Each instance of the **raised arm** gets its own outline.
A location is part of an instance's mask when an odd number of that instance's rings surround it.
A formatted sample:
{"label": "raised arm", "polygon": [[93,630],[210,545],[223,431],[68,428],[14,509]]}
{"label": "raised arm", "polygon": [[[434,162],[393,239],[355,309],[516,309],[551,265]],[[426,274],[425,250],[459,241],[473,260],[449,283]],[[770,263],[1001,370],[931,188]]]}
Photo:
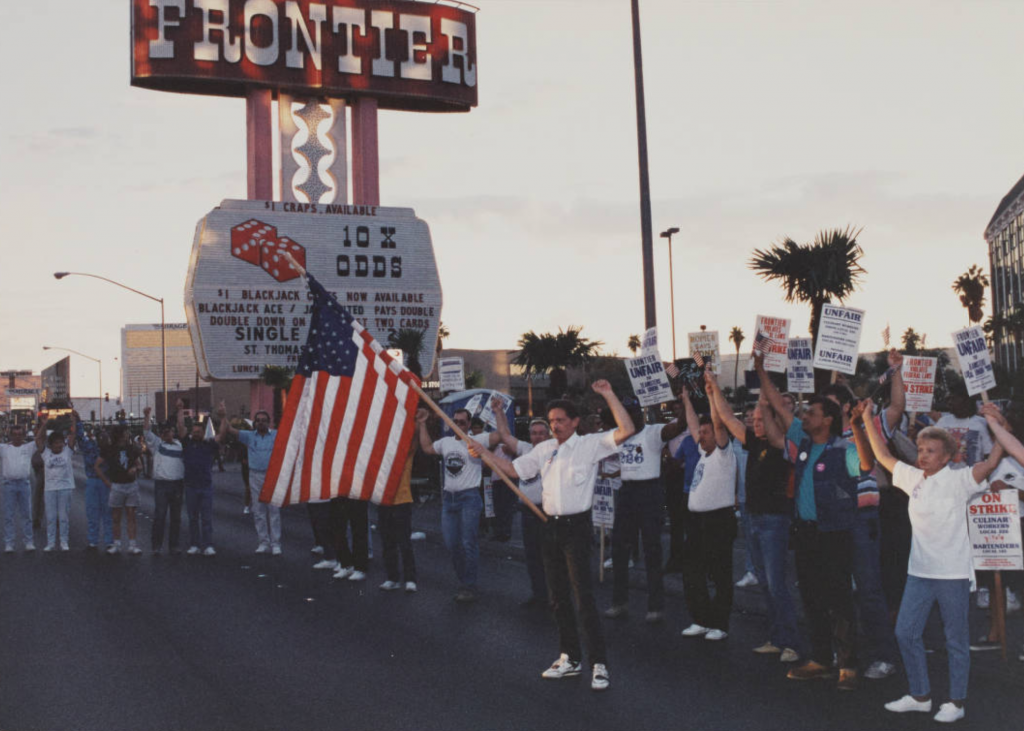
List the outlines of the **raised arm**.
{"label": "raised arm", "polygon": [[865,406],[865,402],[870,402],[867,399],[855,405],[851,411],[850,418],[850,424],[858,454],[861,470],[865,472],[874,468],[875,464],[875,459],[865,431],[864,423],[862,417]]}
{"label": "raised arm", "polygon": [[686,424],[685,419],[674,419],[664,426],[661,435],[663,442],[668,442],[680,435],[686,428]]}
{"label": "raised arm", "polygon": [[[221,401],[217,410],[217,415],[220,420],[220,427],[215,437],[216,442],[221,443],[229,436],[237,439],[239,435],[239,431],[230,425],[230,421],[227,417],[227,410],[224,401]],[[179,400],[181,406],[178,410],[179,438],[184,434],[183,402]]]}
{"label": "raised arm", "polygon": [[683,385],[680,391],[680,398],[684,405],[684,409],[686,420],[686,428],[695,441],[699,431],[699,421],[697,415],[690,399],[687,387]]}
{"label": "raised arm", "polygon": [[1024,446],[1011,432],[1008,424],[996,405],[988,402],[982,406],[980,414],[985,417],[996,440],[1008,454],[1020,463],[1024,465]]}
{"label": "raised arm", "polygon": [[890,367],[895,369],[890,378],[890,403],[885,412],[886,421],[890,432],[896,429],[899,425],[905,410],[906,402],[905,386],[902,377],[903,355],[895,349],[891,349],[888,358],[888,363]]}
{"label": "raised arm", "polygon": [[71,423],[68,435],[66,441],[67,446],[71,449],[74,450],[77,444],[77,438],[78,426],[80,419],[80,417],[77,411],[73,411]]}
{"label": "raised arm", "polygon": [[439,453],[434,449],[432,440],[427,429],[427,421],[429,418],[429,414],[425,408],[418,408],[416,415],[417,433],[421,450],[426,454],[435,456]]}
{"label": "raised arm", "polygon": [[144,419],[143,422],[143,431],[144,435],[149,434],[151,430],[152,424],[152,420],[151,418],[152,408],[148,405],[144,407],[143,412]]}
{"label": "raised arm", "polygon": [[994,445],[991,452],[984,461],[975,464],[972,468],[972,475],[976,483],[980,483],[988,478],[996,469],[999,463],[1006,454],[1001,443],[997,441]]}
{"label": "raised arm", "polygon": [[705,375],[706,388],[713,411],[717,409],[722,422],[729,433],[733,435],[741,444],[745,444],[746,436],[746,425],[734,415],[719,386],[712,372],[706,370]]}
{"label": "raised arm", "polygon": [[758,403],[765,432],[765,438],[771,446],[780,449],[785,449],[785,434],[772,407],[762,389]]}
{"label": "raised arm", "polygon": [[44,451],[46,443],[46,428],[48,421],[48,413],[43,413],[40,417],[34,439],[36,447],[36,451],[40,452]]}
{"label": "raised arm", "polygon": [[794,418],[793,414],[787,409],[781,394],[770,378],[764,367],[764,355],[756,351],[753,356],[755,365],[755,370],[759,377],[761,392],[765,395],[774,411],[782,421],[784,428],[788,430]]}
{"label": "raised arm", "polygon": [[490,434],[490,444],[492,448],[498,444],[503,444],[515,454],[518,449],[518,443],[514,436],[510,431],[504,409],[504,401],[499,397],[493,396],[490,403],[491,409],[495,417],[496,431]]}
{"label": "raised arm", "polygon": [[615,394],[608,380],[601,379],[592,383],[592,389],[604,398],[615,420],[617,427],[613,434],[616,445],[620,445],[627,439],[634,434],[635,428],[631,417],[621,402]]}
{"label": "raised arm", "polygon": [[867,437],[873,453],[878,462],[889,472],[893,472],[898,461],[890,452],[874,424],[873,418],[873,403],[866,398],[861,407],[862,413],[862,419]]}
{"label": "raised arm", "polygon": [[[709,397],[709,402],[711,413],[711,417],[714,430],[716,444],[721,450],[729,445],[729,433],[724,423],[723,418],[715,399]],[[713,382],[713,375],[706,372],[705,377],[705,382],[709,382],[709,377]]]}

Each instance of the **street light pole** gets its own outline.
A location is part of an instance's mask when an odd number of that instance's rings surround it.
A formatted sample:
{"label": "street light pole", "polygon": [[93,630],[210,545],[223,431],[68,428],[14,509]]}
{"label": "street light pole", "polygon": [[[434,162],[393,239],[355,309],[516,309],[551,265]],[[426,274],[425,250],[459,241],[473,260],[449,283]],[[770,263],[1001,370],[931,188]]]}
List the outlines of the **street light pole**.
{"label": "street light pole", "polygon": [[676,358],[676,337],[674,317],[674,285],[673,274],[672,251],[672,236],[680,231],[678,227],[673,227],[661,232],[660,236],[668,240],[670,266],[670,291],[671,313],[673,357],[674,362]]}
{"label": "street light pole", "polygon": [[75,272],[55,272],[54,277],[59,280],[67,276],[72,275],[89,277],[101,280],[122,288],[159,303],[161,310],[161,347],[162,369],[162,378],[164,409],[164,419],[168,418],[169,414],[168,405],[167,382],[166,346],[165,337],[165,318],[164,299],[156,297],[106,277],[89,273]]}
{"label": "street light pole", "polygon": [[[99,406],[100,424],[103,424],[103,403],[102,370],[102,364],[101,360],[72,349],[54,346],[43,346],[43,350],[59,350],[71,353],[98,363],[99,377]],[[68,394],[70,400],[70,382],[68,385]]]}
{"label": "street light pole", "polygon": [[656,315],[650,187],[649,180],[645,104],[642,63],[641,34],[639,12],[639,0],[631,0],[637,127],[641,214],[642,262],[644,288],[645,328],[656,327]]}

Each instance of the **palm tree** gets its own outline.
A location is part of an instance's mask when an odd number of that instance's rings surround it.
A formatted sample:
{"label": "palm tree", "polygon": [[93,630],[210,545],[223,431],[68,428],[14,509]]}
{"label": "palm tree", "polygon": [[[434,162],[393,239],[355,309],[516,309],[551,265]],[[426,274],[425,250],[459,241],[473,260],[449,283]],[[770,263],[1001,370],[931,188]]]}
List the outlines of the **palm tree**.
{"label": "palm tree", "polygon": [[[748,266],[766,281],[778,281],[786,291],[785,301],[809,303],[811,307],[810,331],[812,342],[816,342],[823,307],[834,299],[841,303],[857,288],[863,275],[867,273],[859,263],[864,252],[856,240],[863,229],[845,228],[819,231],[812,244],[797,245],[790,237],[766,250],[755,250]],[[824,382],[824,371],[816,377]]]}
{"label": "palm tree", "polygon": [[977,265],[972,265],[968,271],[957,278],[951,287],[959,296],[960,302],[967,311],[970,324],[980,322],[984,315],[983,307],[985,300],[985,290],[989,285],[989,281],[982,268]]}
{"label": "palm tree", "polygon": [[388,342],[388,347],[402,350],[405,355],[405,366],[418,377],[422,377],[422,370],[419,359],[425,344],[425,330],[404,328],[389,333]]}
{"label": "palm tree", "polygon": [[922,338],[912,327],[908,327],[901,337],[901,343],[906,354],[911,355],[917,355],[919,350],[923,345]]}
{"label": "palm tree", "polygon": [[550,372],[549,395],[553,394],[556,399],[564,396],[568,389],[568,380],[566,369],[579,366],[583,366],[599,353],[600,346],[604,343],[590,340],[581,336],[582,327],[570,326],[565,330],[560,329],[554,337],[553,364]]}
{"label": "palm tree", "polygon": [[734,326],[731,331],[729,338],[734,344],[736,351],[736,361],[734,375],[734,392],[738,387],[738,369],[740,357],[740,348],[745,336],[742,330],[739,326]]}
{"label": "palm tree", "polygon": [[519,351],[512,360],[513,364],[521,366],[526,374],[528,393],[528,414],[533,417],[533,404],[532,381],[534,376],[546,373],[551,369],[554,359],[554,336],[547,333],[539,335],[532,330],[523,334],[518,342]]}
{"label": "palm tree", "polygon": [[642,343],[639,335],[634,334],[629,336],[627,344],[627,347],[635,358],[637,352],[641,347]]}
{"label": "palm tree", "polygon": [[443,341],[449,338],[450,332],[448,328],[444,325],[443,321],[439,321],[436,348],[436,355],[439,356],[443,348]]}
{"label": "palm tree", "polygon": [[294,370],[288,367],[266,365],[261,374],[262,382],[273,389],[274,396],[273,417],[273,424],[279,424],[287,401],[287,394],[290,388],[294,375]]}

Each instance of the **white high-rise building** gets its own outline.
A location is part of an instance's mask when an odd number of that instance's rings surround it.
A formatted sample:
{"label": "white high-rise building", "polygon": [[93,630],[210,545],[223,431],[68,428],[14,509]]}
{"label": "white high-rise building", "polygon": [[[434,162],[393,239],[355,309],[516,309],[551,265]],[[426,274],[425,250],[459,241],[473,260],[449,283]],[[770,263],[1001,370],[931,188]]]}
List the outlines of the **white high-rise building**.
{"label": "white high-rise building", "polygon": [[[163,390],[160,323],[154,324],[127,324],[121,330],[122,389],[124,409],[130,413],[140,414],[145,406],[149,405],[158,413],[162,412],[162,406],[157,410],[157,393]],[[166,323],[165,334],[167,357],[167,387],[169,391],[193,388],[197,377],[197,367],[187,323]],[[173,410],[174,404],[168,405]]]}

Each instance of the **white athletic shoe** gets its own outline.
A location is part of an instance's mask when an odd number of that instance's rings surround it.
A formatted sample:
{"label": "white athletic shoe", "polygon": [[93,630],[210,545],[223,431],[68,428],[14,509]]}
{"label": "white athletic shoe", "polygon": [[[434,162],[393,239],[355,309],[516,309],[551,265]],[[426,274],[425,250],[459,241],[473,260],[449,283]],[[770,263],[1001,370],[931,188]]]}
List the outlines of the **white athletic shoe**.
{"label": "white athletic shoe", "polygon": [[356,570],[352,567],[344,567],[340,566],[333,572],[333,579],[345,579],[352,574]]}
{"label": "white athletic shoe", "polygon": [[962,719],[966,716],[963,706],[959,707],[950,701],[941,705],[937,714],[933,717],[935,721],[945,723],[951,723]]}
{"label": "white athletic shoe", "polygon": [[400,589],[402,585],[395,581],[387,580],[380,585],[379,589],[386,591],[394,591]]}
{"label": "white athletic shoe", "polygon": [[411,581],[405,582],[404,588],[405,592],[410,593],[415,593],[417,590],[417,584]]}
{"label": "white athletic shoe", "polygon": [[708,634],[709,629],[694,623],[692,624],[681,632],[682,636],[687,637],[696,637]]}
{"label": "white athletic shoe", "polygon": [[914,712],[922,712],[927,713],[931,711],[932,707],[932,703],[930,699],[926,701],[919,701],[915,699],[910,695],[905,695],[899,699],[885,704],[884,706],[886,710],[897,713]]}
{"label": "white athletic shoe", "polygon": [[579,675],[581,671],[581,663],[578,661],[571,661],[566,653],[562,653],[560,656],[549,668],[542,672],[542,677],[546,679],[559,679]]}
{"label": "white athletic shoe", "polygon": [[198,546],[191,546],[186,552],[187,555],[197,555],[201,552]]}
{"label": "white athletic shoe", "polygon": [[757,578],[752,572],[746,572],[744,576],[734,585],[737,587],[742,588],[756,586],[760,583]]}
{"label": "white athletic shoe", "polygon": [[216,551],[214,547],[213,546],[209,546],[202,552],[206,556],[212,556],[216,555]]}
{"label": "white athletic shoe", "polygon": [[600,663],[597,663],[593,665],[591,689],[597,691],[601,691],[606,690],[609,686],[609,675],[606,666]]}
{"label": "white athletic shoe", "polygon": [[362,581],[366,579],[366,574],[363,572],[358,570],[354,570],[348,575],[347,580],[355,582]]}
{"label": "white athletic shoe", "polygon": [[333,570],[337,569],[339,565],[337,561],[325,559],[313,565],[312,569],[319,570]]}

